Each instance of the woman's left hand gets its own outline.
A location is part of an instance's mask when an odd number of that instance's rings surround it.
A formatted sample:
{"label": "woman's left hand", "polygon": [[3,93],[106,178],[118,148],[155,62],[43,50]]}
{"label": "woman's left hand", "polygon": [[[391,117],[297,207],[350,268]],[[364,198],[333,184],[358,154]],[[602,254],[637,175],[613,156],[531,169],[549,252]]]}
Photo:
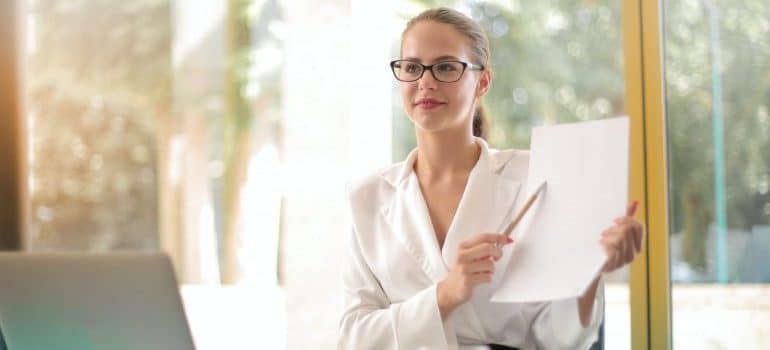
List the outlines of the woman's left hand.
{"label": "woman's left hand", "polygon": [[608,228],[602,233],[600,242],[606,253],[607,259],[602,269],[601,273],[608,273],[618,269],[632,262],[637,254],[641,251],[644,233],[644,227],[640,222],[633,218],[638,206],[638,202],[633,202],[627,208],[626,215],[615,219],[613,226]]}

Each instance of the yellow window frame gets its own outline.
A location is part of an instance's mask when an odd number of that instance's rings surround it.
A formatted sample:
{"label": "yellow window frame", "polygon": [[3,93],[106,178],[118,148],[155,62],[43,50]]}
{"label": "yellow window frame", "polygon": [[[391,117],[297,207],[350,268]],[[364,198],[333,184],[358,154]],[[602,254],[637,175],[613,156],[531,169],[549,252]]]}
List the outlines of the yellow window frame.
{"label": "yellow window frame", "polygon": [[631,141],[630,190],[631,198],[640,201],[640,209],[637,216],[645,225],[646,229],[644,248],[638,259],[631,266],[630,288],[631,314],[631,344],[633,350],[650,349],[671,349],[671,334],[668,223],[665,95],[662,23],[662,2],[658,0],[622,0],[622,19],[626,110],[631,120]]}

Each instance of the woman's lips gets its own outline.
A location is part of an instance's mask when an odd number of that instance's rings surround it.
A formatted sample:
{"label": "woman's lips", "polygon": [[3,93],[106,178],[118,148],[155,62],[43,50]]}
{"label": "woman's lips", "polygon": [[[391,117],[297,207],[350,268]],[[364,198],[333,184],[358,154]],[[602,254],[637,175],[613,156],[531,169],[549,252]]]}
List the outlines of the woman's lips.
{"label": "woman's lips", "polygon": [[432,109],[436,108],[445,104],[445,103],[432,99],[420,99],[414,104],[418,107],[424,109]]}

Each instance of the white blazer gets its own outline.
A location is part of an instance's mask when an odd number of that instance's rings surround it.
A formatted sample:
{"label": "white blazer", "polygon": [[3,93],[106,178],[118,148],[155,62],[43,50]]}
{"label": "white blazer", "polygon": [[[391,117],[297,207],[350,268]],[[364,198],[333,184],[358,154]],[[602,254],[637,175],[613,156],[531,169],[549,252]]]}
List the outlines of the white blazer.
{"label": "white blazer", "polygon": [[[493,303],[488,300],[500,281],[501,267],[491,283],[477,286],[470,301],[456,308],[446,321],[442,321],[437,303],[436,286],[446,276],[456,254],[459,242],[479,232],[501,232],[524,202],[529,155],[528,151],[513,150],[499,151],[490,149],[484,140],[476,138],[482,153],[471,172],[457,210],[446,236],[443,251],[439,248],[424,199],[413,169],[416,153],[414,149],[405,160],[350,184],[347,188],[353,225],[346,239],[347,249],[343,269],[344,310],[340,321],[338,347],[343,349],[473,349],[482,344],[495,343],[525,349],[586,349],[596,340],[603,313],[603,285],[599,287],[590,325],[584,329],[580,323],[576,299],[531,303]],[[509,244],[497,266],[507,266],[511,253]]]}

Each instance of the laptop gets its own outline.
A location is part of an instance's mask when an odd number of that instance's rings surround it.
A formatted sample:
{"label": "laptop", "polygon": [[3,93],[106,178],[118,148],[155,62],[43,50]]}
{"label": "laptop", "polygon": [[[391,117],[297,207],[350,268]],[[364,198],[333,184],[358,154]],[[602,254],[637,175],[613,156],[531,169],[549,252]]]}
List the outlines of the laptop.
{"label": "laptop", "polygon": [[188,350],[195,348],[170,260],[166,255],[159,253],[58,254],[22,253],[0,253],[0,350],[130,350],[139,349]]}

